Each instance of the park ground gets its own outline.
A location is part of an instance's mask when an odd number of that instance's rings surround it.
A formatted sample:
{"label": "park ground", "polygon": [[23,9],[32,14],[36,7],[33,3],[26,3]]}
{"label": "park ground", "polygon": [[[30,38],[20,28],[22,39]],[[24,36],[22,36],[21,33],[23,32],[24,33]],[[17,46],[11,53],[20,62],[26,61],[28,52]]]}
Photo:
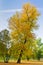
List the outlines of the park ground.
{"label": "park ground", "polygon": [[12,62],[6,63],[0,62],[0,65],[43,65],[43,61],[38,62],[40,61],[30,61],[28,62],[21,62],[20,64],[18,63]]}

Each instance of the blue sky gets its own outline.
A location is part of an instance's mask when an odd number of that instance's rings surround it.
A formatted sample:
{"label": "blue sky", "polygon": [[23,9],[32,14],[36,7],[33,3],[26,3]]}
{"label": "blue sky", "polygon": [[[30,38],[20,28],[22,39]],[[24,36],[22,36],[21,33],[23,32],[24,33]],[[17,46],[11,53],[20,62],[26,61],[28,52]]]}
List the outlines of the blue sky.
{"label": "blue sky", "polygon": [[30,3],[36,6],[41,14],[41,16],[39,18],[38,22],[40,26],[38,30],[35,31],[37,37],[41,37],[43,42],[43,0],[0,0],[0,31],[6,28],[8,28],[8,21],[11,16],[16,12],[16,10],[20,11],[22,7],[22,5],[29,2]]}

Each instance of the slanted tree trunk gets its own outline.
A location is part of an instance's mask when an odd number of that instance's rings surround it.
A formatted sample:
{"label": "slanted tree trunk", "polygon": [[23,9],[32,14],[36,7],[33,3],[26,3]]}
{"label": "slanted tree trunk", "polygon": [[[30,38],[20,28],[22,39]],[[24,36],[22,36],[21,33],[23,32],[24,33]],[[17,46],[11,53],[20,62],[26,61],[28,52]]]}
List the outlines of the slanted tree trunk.
{"label": "slanted tree trunk", "polygon": [[17,63],[21,63],[21,61],[23,50],[21,50],[19,57],[17,61]]}
{"label": "slanted tree trunk", "polygon": [[[17,63],[21,63],[22,53],[23,55],[23,50],[21,50],[19,57],[17,61]],[[25,38],[24,45],[26,43],[26,39]]]}

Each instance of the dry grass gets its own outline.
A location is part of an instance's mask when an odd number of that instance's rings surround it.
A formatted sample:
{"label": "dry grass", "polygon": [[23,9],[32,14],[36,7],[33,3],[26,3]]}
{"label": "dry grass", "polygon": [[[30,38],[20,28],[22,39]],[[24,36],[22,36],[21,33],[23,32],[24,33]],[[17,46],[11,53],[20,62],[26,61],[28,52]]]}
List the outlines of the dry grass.
{"label": "dry grass", "polygon": [[36,62],[38,61],[33,62],[29,61],[30,62],[23,62],[19,64],[13,62],[5,63],[0,63],[0,65],[43,65],[43,62]]}

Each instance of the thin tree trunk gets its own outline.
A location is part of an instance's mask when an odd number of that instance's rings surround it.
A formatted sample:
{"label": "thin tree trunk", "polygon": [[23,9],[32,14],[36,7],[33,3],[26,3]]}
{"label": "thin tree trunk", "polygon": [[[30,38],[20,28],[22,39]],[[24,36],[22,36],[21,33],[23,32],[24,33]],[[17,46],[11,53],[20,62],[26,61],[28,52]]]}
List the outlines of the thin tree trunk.
{"label": "thin tree trunk", "polygon": [[6,54],[4,62],[7,63],[8,63],[10,56],[7,54]]}

